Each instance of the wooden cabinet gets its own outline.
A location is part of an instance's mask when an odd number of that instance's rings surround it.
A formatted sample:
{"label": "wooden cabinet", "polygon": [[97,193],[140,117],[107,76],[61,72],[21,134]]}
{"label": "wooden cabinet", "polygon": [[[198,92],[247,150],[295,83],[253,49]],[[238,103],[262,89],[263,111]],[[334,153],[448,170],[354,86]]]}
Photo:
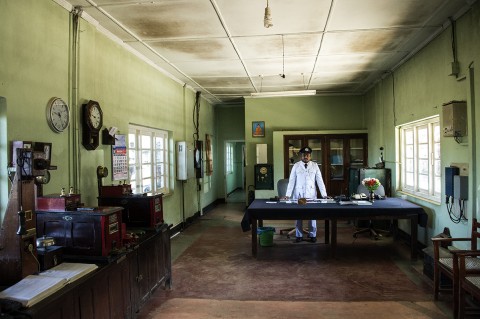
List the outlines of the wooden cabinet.
{"label": "wooden cabinet", "polygon": [[171,261],[170,238],[170,226],[164,225],[157,230],[148,230],[140,243],[131,250],[117,258],[108,264],[100,266],[97,270],[70,284],[56,293],[23,312],[31,318],[36,319],[100,319],[135,318],[136,314],[151,295],[156,288],[162,285],[167,288],[171,288]]}
{"label": "wooden cabinet", "polygon": [[345,195],[349,195],[349,176],[348,172],[351,167],[360,168],[367,166],[367,134],[315,134],[307,135],[297,134],[284,136],[284,177],[288,179],[291,169],[295,163],[301,159],[300,149],[305,146],[312,148],[312,161],[317,162],[320,168],[329,196]]}

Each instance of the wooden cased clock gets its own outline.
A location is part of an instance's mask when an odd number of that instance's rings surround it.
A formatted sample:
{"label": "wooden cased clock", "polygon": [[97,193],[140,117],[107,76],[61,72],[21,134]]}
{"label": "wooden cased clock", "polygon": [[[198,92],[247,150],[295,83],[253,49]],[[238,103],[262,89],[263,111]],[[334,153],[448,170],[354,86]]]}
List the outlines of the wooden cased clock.
{"label": "wooden cased clock", "polygon": [[99,146],[100,130],[103,125],[103,113],[100,106],[98,102],[91,100],[82,106],[82,143],[84,147],[88,150],[94,150]]}
{"label": "wooden cased clock", "polygon": [[274,188],[273,170],[273,166],[270,164],[256,164],[254,168],[255,174],[255,189],[258,190],[273,190]]}

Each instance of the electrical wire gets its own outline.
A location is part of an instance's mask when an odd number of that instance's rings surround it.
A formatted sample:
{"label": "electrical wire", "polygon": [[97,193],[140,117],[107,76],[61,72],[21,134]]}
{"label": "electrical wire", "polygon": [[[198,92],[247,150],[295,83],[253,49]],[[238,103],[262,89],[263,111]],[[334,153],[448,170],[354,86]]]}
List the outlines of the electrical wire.
{"label": "electrical wire", "polygon": [[448,199],[447,197],[446,205],[449,216],[452,222],[457,224],[461,222],[461,221],[465,221],[467,220],[465,216],[465,205],[464,200],[460,199],[459,200],[459,211],[457,212],[455,211],[454,206],[454,201],[452,198],[451,204]]}
{"label": "electrical wire", "polygon": [[196,143],[199,139],[199,126],[200,106],[200,96],[201,92],[197,90],[196,95],[195,102],[193,110],[193,121],[194,129],[193,138]]}
{"label": "electrical wire", "polygon": [[282,33],[282,51],[283,53],[282,58],[283,56],[282,61],[282,74],[280,76],[283,78],[285,78],[285,53],[284,40],[284,36]]}
{"label": "electrical wire", "polygon": [[456,21],[452,19],[454,18],[449,17],[449,19],[451,23],[452,32],[451,33],[451,43],[453,59],[453,62],[457,62],[456,36]]}
{"label": "electrical wire", "polygon": [[28,246],[28,250],[36,262],[38,267],[38,271],[40,272],[41,271],[41,267],[40,263],[37,258],[33,252],[33,244],[29,244]]}

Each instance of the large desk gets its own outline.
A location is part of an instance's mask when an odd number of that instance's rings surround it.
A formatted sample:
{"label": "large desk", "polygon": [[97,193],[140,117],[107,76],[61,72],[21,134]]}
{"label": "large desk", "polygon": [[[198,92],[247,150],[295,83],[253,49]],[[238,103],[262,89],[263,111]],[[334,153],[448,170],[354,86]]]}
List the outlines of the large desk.
{"label": "large desk", "polygon": [[[409,219],[411,227],[411,259],[416,261],[417,255],[416,247],[417,245],[417,228],[419,224],[424,227],[426,226],[427,215],[421,207],[410,202],[397,198],[390,198],[383,200],[377,200],[371,205],[341,205],[337,203],[308,203],[304,205],[299,205],[295,203],[290,203],[280,202],[272,203],[267,200],[258,199],[254,200],[248,208],[246,213],[251,222],[252,240],[252,254],[255,258],[257,254],[257,226],[259,221],[268,220],[295,220],[299,219],[306,220],[322,220],[331,221],[331,250],[332,256],[335,256],[337,241],[337,221],[342,220],[365,219]],[[326,235],[325,243],[328,243],[328,235]]]}

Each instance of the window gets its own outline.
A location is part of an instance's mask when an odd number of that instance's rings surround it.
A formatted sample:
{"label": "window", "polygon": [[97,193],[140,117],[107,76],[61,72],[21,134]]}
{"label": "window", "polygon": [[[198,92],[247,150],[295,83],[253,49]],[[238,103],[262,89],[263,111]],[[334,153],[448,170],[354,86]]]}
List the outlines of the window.
{"label": "window", "polygon": [[169,165],[168,132],[162,130],[143,127],[134,125],[130,125],[128,139],[128,161],[131,187],[134,193],[143,193],[147,192],[168,194],[170,192],[169,181]]}
{"label": "window", "polygon": [[226,143],[226,152],[225,156],[226,162],[226,173],[229,174],[233,173],[233,144],[231,143]]}
{"label": "window", "polygon": [[440,202],[441,188],[441,173],[440,142],[440,131],[439,116],[435,116],[424,120],[411,123],[399,127],[400,164],[400,190],[407,193],[427,199]]}

